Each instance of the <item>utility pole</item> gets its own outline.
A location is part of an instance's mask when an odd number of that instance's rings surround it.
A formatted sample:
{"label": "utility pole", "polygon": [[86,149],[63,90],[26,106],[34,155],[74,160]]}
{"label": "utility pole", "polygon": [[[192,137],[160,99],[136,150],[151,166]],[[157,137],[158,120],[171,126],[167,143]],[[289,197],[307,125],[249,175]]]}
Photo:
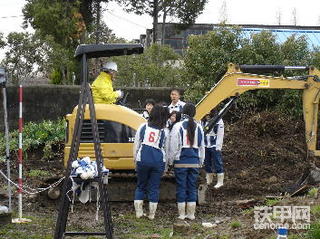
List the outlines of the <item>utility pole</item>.
{"label": "utility pole", "polygon": [[292,17],[293,25],[295,25],[296,27],[297,23],[297,11],[295,7],[292,12]]}
{"label": "utility pole", "polygon": [[219,22],[222,23],[226,23],[228,19],[227,12],[227,5],[226,0],[224,0],[221,6],[220,11],[220,15],[219,19],[220,17]]}
{"label": "utility pole", "polygon": [[281,13],[281,9],[278,9],[278,11],[276,13],[277,24],[280,25],[281,25],[281,20],[282,14]]}

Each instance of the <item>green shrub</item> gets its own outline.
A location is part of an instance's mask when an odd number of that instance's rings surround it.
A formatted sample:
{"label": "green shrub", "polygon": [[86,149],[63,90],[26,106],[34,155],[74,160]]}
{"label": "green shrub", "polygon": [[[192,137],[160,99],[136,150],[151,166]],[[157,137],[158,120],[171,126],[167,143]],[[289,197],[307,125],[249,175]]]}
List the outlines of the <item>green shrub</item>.
{"label": "green shrub", "polygon": [[[34,149],[43,148],[44,156],[46,158],[51,158],[55,156],[55,152],[52,151],[52,146],[59,144],[64,141],[65,135],[65,121],[62,119],[55,121],[46,120],[39,123],[29,122],[24,126],[22,136],[23,134],[23,146],[24,156],[27,157],[26,152]],[[9,138],[10,152],[14,152],[18,151],[18,130],[15,130],[9,133]],[[4,134],[0,131],[0,150],[1,154],[0,157],[3,158],[5,157],[5,143]]]}
{"label": "green shrub", "polygon": [[311,223],[310,230],[308,230],[307,234],[307,238],[314,239],[320,238],[320,221],[317,222],[312,224]]}

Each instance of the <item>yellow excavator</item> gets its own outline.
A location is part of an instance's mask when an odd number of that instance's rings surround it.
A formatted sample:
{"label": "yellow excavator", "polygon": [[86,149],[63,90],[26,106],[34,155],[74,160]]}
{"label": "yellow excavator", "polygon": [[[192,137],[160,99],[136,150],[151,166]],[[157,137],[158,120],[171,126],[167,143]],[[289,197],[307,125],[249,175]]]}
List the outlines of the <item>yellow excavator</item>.
{"label": "yellow excavator", "polygon": [[[320,150],[317,149],[317,129],[320,89],[320,71],[313,67],[293,66],[295,67],[284,66],[262,65],[239,65],[229,64],[227,72],[222,78],[200,101],[197,105],[197,110],[195,118],[199,121],[201,119],[221,102],[230,97],[238,96],[247,91],[253,90],[284,89],[290,89],[303,90],[303,94],[302,98],[303,104],[303,110],[305,125],[305,134],[308,151],[315,156],[320,156]],[[285,70],[309,70],[308,75],[293,77],[277,77],[255,74],[252,73],[259,72],[268,73],[284,71]]]}
{"label": "yellow excavator", "polygon": [[[111,179],[108,185],[109,195],[110,201],[128,201],[133,200],[134,192],[136,186],[135,167],[133,159],[133,144],[136,131],[140,125],[146,121],[142,116],[135,111],[119,104],[96,104],[94,105],[98,128],[99,137],[104,164],[110,171]],[[85,54],[87,58],[108,57],[143,53],[143,46],[139,44],[117,44],[95,45],[80,45],[77,49],[75,55],[79,59]],[[78,152],[78,158],[84,157],[88,157],[95,160],[94,141],[92,131],[92,125],[90,119],[90,113],[88,105],[87,106],[84,115],[80,137],[80,144]],[[78,106],[76,106],[71,113],[66,116],[66,139],[64,151],[64,166],[67,167],[70,152],[72,143],[72,138],[75,128]],[[166,176],[167,183],[161,187],[162,192],[161,196],[161,200],[168,199],[167,195],[173,195],[169,193],[175,191],[175,184],[171,176]],[[57,188],[48,194],[50,198],[56,197],[59,193]],[[88,68],[87,62],[82,65],[82,71]]]}
{"label": "yellow excavator", "polygon": [[[199,121],[214,108],[226,99],[238,96],[247,91],[253,90],[282,89],[290,89],[303,90],[303,108],[306,132],[305,133],[308,151],[315,156],[319,156],[320,152],[317,148],[317,130],[318,112],[320,92],[320,73],[315,67],[295,67],[264,65],[239,65],[229,64],[227,71],[220,81],[204,96],[196,106],[197,112],[195,118]],[[133,200],[135,185],[135,179],[133,155],[133,142],[136,130],[145,120],[140,114],[124,106],[109,104],[95,104],[97,122],[104,164],[111,172],[111,179],[108,186],[110,201],[129,201]],[[88,156],[92,159],[95,159],[93,140],[88,110],[86,110],[80,140],[80,144],[78,153],[78,157],[84,157]],[[66,134],[66,139],[64,153],[64,164],[67,166],[77,110],[76,106],[72,113],[66,116],[67,125]],[[160,200],[175,199],[175,185],[172,175],[164,178],[160,191]],[[302,70],[309,71],[307,75],[296,77],[276,77],[259,74],[279,72],[285,70]],[[206,185],[200,185],[199,190],[199,201],[205,202]],[[119,55],[125,55],[127,51],[126,48],[115,50],[117,48],[112,48]],[[97,48],[94,54],[97,56],[103,55]],[[220,114],[220,118],[226,112],[225,110]],[[101,48],[102,51],[107,48]]]}

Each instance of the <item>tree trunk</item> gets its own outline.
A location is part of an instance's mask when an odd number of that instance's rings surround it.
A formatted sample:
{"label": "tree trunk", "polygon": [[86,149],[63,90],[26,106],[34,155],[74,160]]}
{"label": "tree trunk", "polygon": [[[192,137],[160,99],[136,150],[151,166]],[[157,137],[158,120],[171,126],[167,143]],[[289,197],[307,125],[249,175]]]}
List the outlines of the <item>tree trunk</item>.
{"label": "tree trunk", "polygon": [[157,39],[157,33],[158,17],[158,0],[154,0],[153,13],[153,40],[153,44],[156,43]]}
{"label": "tree trunk", "polygon": [[96,23],[96,37],[95,41],[96,39],[96,44],[100,43],[99,42],[100,32],[100,15],[101,9],[100,4],[100,0],[97,0],[96,5],[97,16]]}
{"label": "tree trunk", "polygon": [[[100,39],[100,15],[101,11],[100,0],[97,0],[96,3],[96,9],[97,13],[96,18],[97,16],[96,23],[96,38],[95,40],[97,45],[99,43]],[[99,68],[99,61],[97,57],[95,60],[95,74],[98,74],[99,70],[100,66]]]}
{"label": "tree trunk", "polygon": [[165,6],[163,10],[163,14],[162,29],[162,33],[161,44],[164,45],[165,35],[165,31],[166,17],[167,13],[166,8]]}

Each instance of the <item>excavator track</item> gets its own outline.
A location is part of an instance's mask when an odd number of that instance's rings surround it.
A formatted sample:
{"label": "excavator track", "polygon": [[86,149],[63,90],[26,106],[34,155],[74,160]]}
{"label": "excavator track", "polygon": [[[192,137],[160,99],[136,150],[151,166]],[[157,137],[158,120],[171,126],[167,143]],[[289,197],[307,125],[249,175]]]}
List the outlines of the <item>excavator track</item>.
{"label": "excavator track", "polygon": [[[134,200],[134,195],[137,183],[136,171],[117,171],[115,172],[110,172],[107,187],[109,197],[109,201],[114,202],[128,202]],[[165,202],[176,202],[176,186],[175,179],[173,171],[168,171],[163,175],[161,179],[160,190],[160,201]],[[205,173],[201,169],[198,184],[198,203],[202,204],[206,202],[206,192],[208,188],[205,182]],[[57,187],[53,188],[48,191],[47,195],[50,199],[57,200],[61,195],[61,190],[62,182]],[[92,189],[92,196],[93,202],[96,197],[96,191]]]}
{"label": "excavator track", "polygon": [[[107,187],[109,195],[109,200],[118,202],[133,201],[134,199],[134,194],[136,187],[137,179],[135,171],[129,171],[127,172],[113,172],[110,174],[109,181]],[[176,191],[175,180],[173,172],[166,172],[161,179],[160,190],[160,201],[175,201],[176,197]]]}

